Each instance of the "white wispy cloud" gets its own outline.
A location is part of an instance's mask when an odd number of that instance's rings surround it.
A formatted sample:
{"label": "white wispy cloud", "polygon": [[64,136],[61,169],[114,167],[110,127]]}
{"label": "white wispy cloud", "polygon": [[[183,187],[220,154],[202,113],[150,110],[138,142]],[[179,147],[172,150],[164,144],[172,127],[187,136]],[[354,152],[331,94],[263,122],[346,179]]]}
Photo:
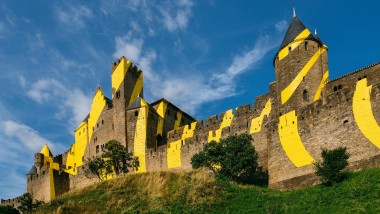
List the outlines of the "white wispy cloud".
{"label": "white wispy cloud", "polygon": [[65,25],[72,27],[77,27],[81,28],[85,27],[85,26],[86,19],[92,18],[93,16],[91,9],[85,6],[81,5],[73,5],[66,10],[60,9],[57,12],[57,16],[59,21]]}
{"label": "white wispy cloud", "polygon": [[220,83],[229,85],[233,84],[235,77],[255,67],[259,62],[265,56],[267,52],[271,50],[277,46],[277,42],[273,42],[273,38],[267,35],[259,37],[255,43],[253,48],[245,52],[238,54],[233,57],[231,65],[226,70],[221,73],[214,75],[212,79]]}
{"label": "white wispy cloud", "polygon": [[287,29],[288,25],[287,21],[283,20],[275,24],[275,27],[278,32],[281,33],[285,31]]}
{"label": "white wispy cloud", "polygon": [[9,120],[7,120],[3,122],[2,121],[1,125],[3,132],[9,137],[15,138],[21,143],[24,148],[27,148],[32,151],[37,151],[42,148],[45,143],[48,143],[50,148],[55,149],[55,145],[53,143],[42,137],[40,135],[37,131],[26,125]]}
{"label": "white wispy cloud", "polygon": [[72,129],[80,123],[86,116],[89,112],[92,100],[92,97],[86,94],[78,88],[69,88],[65,86],[61,83],[54,79],[42,79],[28,86],[23,77],[20,77],[20,84],[24,84],[27,96],[39,104],[43,104],[54,103],[54,105],[58,106],[59,110],[56,114],[57,118],[63,120],[68,120],[71,126],[69,127]]}
{"label": "white wispy cloud", "polygon": [[163,18],[163,23],[166,28],[170,31],[174,31],[178,29],[183,29],[187,27],[189,19],[192,14],[193,1],[189,0],[180,0],[178,1],[168,1],[164,4],[159,6],[159,10]]}

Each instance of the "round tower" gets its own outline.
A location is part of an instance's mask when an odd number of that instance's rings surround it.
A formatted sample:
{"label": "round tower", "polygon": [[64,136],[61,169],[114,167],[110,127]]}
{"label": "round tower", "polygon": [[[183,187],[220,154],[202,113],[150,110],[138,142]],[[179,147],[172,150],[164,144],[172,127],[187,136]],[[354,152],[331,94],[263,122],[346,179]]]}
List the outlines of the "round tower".
{"label": "round tower", "polygon": [[279,109],[279,113],[282,114],[298,109],[320,99],[323,86],[327,82],[328,78],[327,46],[323,44],[317,34],[313,35],[297,17],[294,12],[293,18],[279,49],[274,59],[274,64],[276,76],[276,81],[277,101]]}

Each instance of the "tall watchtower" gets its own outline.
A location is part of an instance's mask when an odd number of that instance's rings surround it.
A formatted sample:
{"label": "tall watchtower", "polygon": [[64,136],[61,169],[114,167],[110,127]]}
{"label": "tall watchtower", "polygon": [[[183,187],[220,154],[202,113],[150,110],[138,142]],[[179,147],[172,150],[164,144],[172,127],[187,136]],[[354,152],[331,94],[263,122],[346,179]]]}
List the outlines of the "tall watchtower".
{"label": "tall watchtower", "polygon": [[323,44],[316,33],[313,35],[298,18],[294,12],[292,20],[274,60],[274,64],[276,76],[276,87],[277,95],[276,100],[278,104],[280,114],[286,113],[292,110],[298,109],[320,99],[322,89],[328,78],[327,46]]}
{"label": "tall watchtower", "polygon": [[143,74],[141,70],[140,70],[124,57],[122,57],[118,60],[112,64],[112,100],[114,111],[113,119],[114,123],[113,126],[116,140],[118,140],[122,145],[127,146],[127,140],[126,138],[127,134],[126,126],[127,128],[126,112],[126,108],[132,103],[139,97],[143,98]]}

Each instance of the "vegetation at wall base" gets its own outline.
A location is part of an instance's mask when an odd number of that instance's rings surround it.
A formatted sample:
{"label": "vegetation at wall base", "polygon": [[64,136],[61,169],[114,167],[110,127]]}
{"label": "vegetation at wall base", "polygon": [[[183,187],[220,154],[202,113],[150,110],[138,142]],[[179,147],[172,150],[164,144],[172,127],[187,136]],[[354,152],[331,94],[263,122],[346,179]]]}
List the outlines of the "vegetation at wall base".
{"label": "vegetation at wall base", "polygon": [[92,159],[88,159],[86,162],[87,170],[91,173],[97,176],[100,180],[104,180],[113,175],[114,173],[117,177],[121,173],[128,173],[131,168],[137,170],[139,166],[139,162],[137,157],[133,157],[131,153],[128,153],[126,148],[119,142],[115,140],[109,140],[105,145],[104,153],[100,156],[98,156]]}
{"label": "vegetation at wall base", "polygon": [[315,163],[315,166],[316,174],[321,177],[323,186],[324,185],[329,186],[335,183],[341,182],[343,180],[347,177],[347,173],[345,169],[348,165],[348,159],[350,155],[345,147],[338,147],[338,148],[330,150],[324,149],[322,149],[321,154],[323,161]]}
{"label": "vegetation at wall base", "polygon": [[223,175],[240,182],[248,182],[253,181],[256,174],[258,155],[252,143],[252,139],[251,135],[245,134],[241,134],[235,136],[235,135],[222,139],[218,142],[212,141],[209,143],[205,144],[203,150],[193,156],[191,160],[192,167],[195,169],[205,167],[211,170],[216,173]]}
{"label": "vegetation at wall base", "polygon": [[112,180],[101,182],[87,188],[67,194],[38,209],[36,213],[149,213],[281,213],[380,213],[380,168],[373,168],[348,174],[347,180],[326,187],[322,185],[307,188],[300,190],[283,192],[253,185],[242,185],[224,177],[216,179],[208,170],[199,170],[188,172],[160,172],[122,176]]}
{"label": "vegetation at wall base", "polygon": [[20,212],[15,208],[9,205],[5,205],[7,206],[0,206],[0,213],[3,214],[19,214]]}

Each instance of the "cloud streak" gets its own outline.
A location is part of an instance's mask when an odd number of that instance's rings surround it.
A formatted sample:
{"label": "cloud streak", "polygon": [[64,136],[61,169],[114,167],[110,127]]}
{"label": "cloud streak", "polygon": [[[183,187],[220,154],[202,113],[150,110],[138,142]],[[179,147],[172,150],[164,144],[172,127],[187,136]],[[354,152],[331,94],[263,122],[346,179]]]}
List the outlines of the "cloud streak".
{"label": "cloud streak", "polygon": [[71,27],[75,26],[76,27],[81,28],[85,27],[86,18],[87,19],[93,18],[93,14],[90,8],[87,7],[82,5],[77,5],[79,6],[71,7],[66,11],[62,10],[58,10],[57,13],[57,17],[60,22],[65,25]]}
{"label": "cloud streak", "polygon": [[56,114],[57,119],[65,120],[69,121],[71,131],[84,119],[89,112],[92,100],[90,96],[83,93],[84,92],[77,88],[68,88],[56,80],[54,79],[41,79],[34,83],[29,87],[27,85],[24,78],[20,76],[20,84],[23,85],[27,95],[29,98],[41,105],[45,104],[54,103],[54,105],[58,106],[59,110]]}

